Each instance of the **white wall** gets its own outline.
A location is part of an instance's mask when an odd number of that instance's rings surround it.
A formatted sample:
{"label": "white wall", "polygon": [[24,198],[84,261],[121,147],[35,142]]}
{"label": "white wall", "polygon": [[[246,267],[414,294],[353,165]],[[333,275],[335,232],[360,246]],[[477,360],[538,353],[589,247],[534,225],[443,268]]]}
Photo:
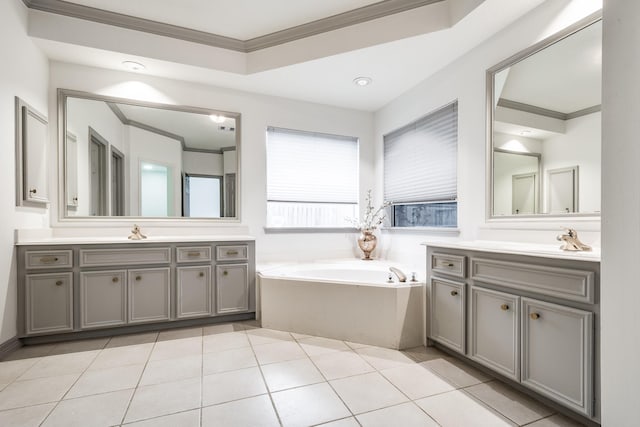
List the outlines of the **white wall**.
{"label": "white wall", "polygon": [[602,213],[601,313],[602,420],[603,426],[627,427],[637,426],[640,419],[640,408],[638,397],[638,385],[640,381],[640,364],[637,357],[640,352],[640,311],[638,307],[640,300],[640,290],[637,267],[640,257],[640,145],[637,140],[640,133],[640,57],[636,48],[640,43],[640,2],[624,0],[606,0],[604,5],[603,32],[603,92],[602,115],[603,144],[602,157],[602,194],[603,198]]}
{"label": "white wall", "polygon": [[[257,262],[307,260],[322,258],[356,256],[357,250],[354,233],[300,233],[296,234],[266,233],[264,227],[266,216],[266,144],[265,140],[266,128],[270,126],[359,137],[360,145],[360,163],[359,168],[360,188],[365,190],[374,186],[374,160],[372,144],[373,115],[369,113],[248,93],[244,92],[130,73],[52,62],[51,67],[50,106],[56,106],[56,88],[73,89],[105,95],[180,105],[187,105],[242,113],[241,152],[237,153],[241,166],[237,184],[241,189],[240,211],[242,225],[246,225],[249,233],[257,238]],[[201,221],[189,223],[165,221],[166,227],[197,227],[199,234],[214,234],[227,228],[212,221]],[[130,221],[100,221],[101,228],[108,227],[119,228],[124,235],[130,227]],[[54,216],[54,225],[58,226],[57,235],[70,234],[76,232],[65,223],[58,223]],[[139,221],[144,230],[161,226],[156,222]],[[163,233],[160,229],[152,230],[155,235]],[[75,225],[87,227],[87,223],[79,222]],[[360,202],[364,204],[364,190]]]}
{"label": "white wall", "polygon": [[[383,236],[384,254],[391,258],[424,267],[424,249],[419,246],[420,242],[456,238],[471,240],[476,238],[533,241],[555,243],[555,237],[560,226],[558,222],[526,223],[521,220],[501,223],[486,223],[485,187],[486,177],[485,167],[486,149],[486,70],[501,61],[551,35],[597,10],[597,2],[581,0],[547,2],[480,45],[375,113],[375,127],[377,194],[381,197],[382,179],[383,135],[388,133],[454,100],[458,99],[458,190],[459,206],[458,215],[459,235],[439,232],[408,232],[390,231]],[[579,235],[586,243],[599,244],[599,220],[588,224],[583,222],[575,226],[584,232]]]}
{"label": "white wall", "polygon": [[[55,117],[49,111],[47,101],[48,75],[48,61],[35,46],[26,33],[27,23],[27,9],[21,1],[1,1],[0,6],[0,56],[3,60],[0,69],[0,145],[2,152],[0,159],[0,180],[2,187],[0,202],[0,344],[16,335],[17,302],[16,263],[14,245],[14,230],[20,228],[43,228],[49,225],[48,209],[43,208],[15,208],[15,154],[14,97],[18,96],[42,113],[48,116],[49,123],[55,123]],[[49,148],[55,153],[55,144]]]}
{"label": "white wall", "polygon": [[223,164],[223,154],[192,152],[187,151],[182,153],[183,159],[183,169],[185,173],[208,175],[224,176],[225,167]]}

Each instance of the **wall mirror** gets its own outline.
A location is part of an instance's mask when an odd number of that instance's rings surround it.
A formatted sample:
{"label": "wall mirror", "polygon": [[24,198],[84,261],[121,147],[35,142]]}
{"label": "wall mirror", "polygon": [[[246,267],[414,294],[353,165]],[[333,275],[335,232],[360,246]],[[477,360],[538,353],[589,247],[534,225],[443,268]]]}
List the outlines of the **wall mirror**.
{"label": "wall mirror", "polygon": [[216,219],[238,219],[239,136],[240,114],[199,108],[147,103],[107,97],[60,89],[58,93],[61,113],[60,145],[63,155],[63,171],[61,175],[61,218],[123,217],[148,217],[157,218],[180,217]]}
{"label": "wall mirror", "polygon": [[488,70],[487,75],[488,146],[489,218],[524,216],[583,215],[597,216],[600,212],[601,140],[601,72],[602,28],[600,16],[591,17],[511,57]]}

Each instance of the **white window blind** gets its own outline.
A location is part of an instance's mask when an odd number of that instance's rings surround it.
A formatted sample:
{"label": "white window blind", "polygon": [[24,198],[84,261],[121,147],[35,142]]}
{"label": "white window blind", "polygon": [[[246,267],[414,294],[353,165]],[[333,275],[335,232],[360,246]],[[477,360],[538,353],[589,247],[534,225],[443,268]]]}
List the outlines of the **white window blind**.
{"label": "white window blind", "polygon": [[384,136],[384,199],[395,204],[404,203],[456,200],[457,196],[457,102],[454,102],[412,123]]}
{"label": "white window blind", "polygon": [[356,204],[358,200],[358,144],[356,138],[290,130],[270,127],[267,132],[267,201],[272,202],[351,203]]}

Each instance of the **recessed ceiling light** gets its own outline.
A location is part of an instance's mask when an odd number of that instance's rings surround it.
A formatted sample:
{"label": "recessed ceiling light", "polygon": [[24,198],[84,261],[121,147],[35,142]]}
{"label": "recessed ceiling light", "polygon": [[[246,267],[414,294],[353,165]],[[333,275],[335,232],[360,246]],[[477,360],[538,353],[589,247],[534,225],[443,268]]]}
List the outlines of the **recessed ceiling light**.
{"label": "recessed ceiling light", "polygon": [[210,120],[214,122],[215,123],[223,123],[226,119],[227,118],[221,115],[215,115],[213,114],[209,116]]}
{"label": "recessed ceiling light", "polygon": [[143,64],[133,61],[123,61],[122,64],[125,68],[131,71],[140,71],[145,69],[146,68]]}
{"label": "recessed ceiling light", "polygon": [[353,80],[353,83],[359,86],[366,86],[372,83],[372,79],[369,77],[358,77]]}
{"label": "recessed ceiling light", "polygon": [[531,131],[529,130],[523,130],[518,133],[522,136],[525,136],[531,134]]}

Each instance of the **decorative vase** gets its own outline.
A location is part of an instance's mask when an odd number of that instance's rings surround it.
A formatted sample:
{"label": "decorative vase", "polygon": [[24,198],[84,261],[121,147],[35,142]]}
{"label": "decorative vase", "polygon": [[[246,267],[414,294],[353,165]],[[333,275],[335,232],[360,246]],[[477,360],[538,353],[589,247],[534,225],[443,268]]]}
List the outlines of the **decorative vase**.
{"label": "decorative vase", "polygon": [[358,241],[358,245],[364,254],[363,260],[372,260],[371,253],[375,250],[377,243],[377,238],[374,234],[374,229],[362,229],[360,237],[356,240]]}

